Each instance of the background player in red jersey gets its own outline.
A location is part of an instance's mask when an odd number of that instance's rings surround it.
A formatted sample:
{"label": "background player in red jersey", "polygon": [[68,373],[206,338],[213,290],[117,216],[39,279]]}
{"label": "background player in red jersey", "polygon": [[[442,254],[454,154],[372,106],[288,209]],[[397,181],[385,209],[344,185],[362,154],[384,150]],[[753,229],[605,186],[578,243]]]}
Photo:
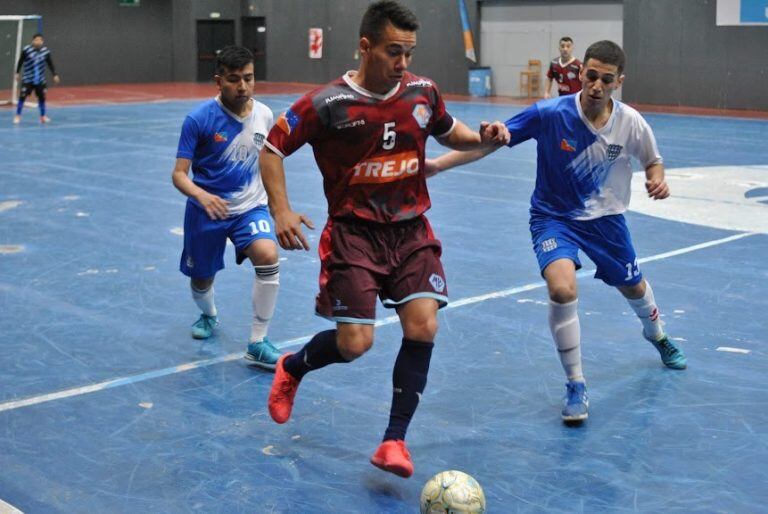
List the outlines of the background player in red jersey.
{"label": "background player in red jersey", "polygon": [[559,42],[560,56],[551,61],[547,74],[547,79],[544,94],[544,98],[550,98],[550,93],[552,82],[556,81],[559,96],[562,96],[576,93],[580,91],[582,87],[579,75],[582,65],[580,61],[573,56],[573,42],[572,38],[566,36],[561,38]]}
{"label": "background player in red jersey", "polygon": [[435,83],[407,72],[414,50],[419,22],[410,10],[393,1],[380,1],[369,5],[360,25],[360,68],[300,98],[278,121],[271,131],[260,159],[262,176],[276,225],[277,240],[284,249],[310,249],[300,224],[313,228],[312,220],[292,210],[288,201],[282,159],[309,142],[322,173],[329,217],[318,248],[321,260],[320,289],[316,304],[317,314],[336,322],[336,329],[318,333],[302,349],[279,359],[269,399],[269,412],[277,423],[288,421],[299,382],[306,373],[333,363],[349,362],[363,355],[373,344],[377,294],[386,307],[396,308],[405,335],[393,369],[393,397],[389,423],[382,442],[370,460],[375,466],[406,478],[413,473],[413,464],[403,438],[425,387],[437,324],[436,311],[447,303],[447,287],[440,259],[441,247],[423,213],[430,207],[424,171],[425,143],[429,134],[455,150],[505,145],[510,135],[501,122],[483,123],[476,133],[448,114]]}

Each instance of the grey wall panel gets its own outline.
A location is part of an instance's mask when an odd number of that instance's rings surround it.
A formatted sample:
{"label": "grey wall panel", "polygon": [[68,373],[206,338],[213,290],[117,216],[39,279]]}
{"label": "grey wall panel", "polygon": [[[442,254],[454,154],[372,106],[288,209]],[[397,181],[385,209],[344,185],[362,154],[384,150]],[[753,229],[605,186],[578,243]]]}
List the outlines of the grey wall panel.
{"label": "grey wall panel", "polygon": [[552,0],[547,1],[515,0],[484,1],[481,5],[481,16],[482,64],[492,67],[494,78],[494,94],[514,96],[520,96],[520,72],[528,69],[528,60],[539,60],[542,64],[541,81],[545,85],[544,75],[550,60],[559,55],[559,39],[563,36],[570,36],[574,41],[574,55],[582,60],[586,48],[593,42],[602,39],[609,39],[621,44],[623,37],[623,6],[620,0],[585,0],[581,2]]}
{"label": "grey wall panel", "polygon": [[[197,58],[196,21],[209,18],[212,12],[219,13],[219,19],[235,20],[236,41],[240,42],[241,16],[265,16],[267,28],[267,80],[324,83],[359,65],[355,58],[360,18],[370,1],[366,0],[141,0],[140,7],[119,7],[117,0],[1,0],[0,14],[42,14],[48,42],[66,85],[118,82],[192,81],[196,80]],[[420,18],[423,27],[418,34],[418,46],[411,70],[436,80],[444,92],[467,93],[467,72],[471,64],[464,56],[460,18],[455,0],[403,0]],[[308,58],[308,30],[311,26],[324,29],[323,59],[314,60]],[[466,0],[471,22],[474,26],[476,50],[480,51],[478,28],[478,0]]]}
{"label": "grey wall panel", "polygon": [[214,19],[235,21],[235,41],[239,44],[240,38],[242,5],[240,0],[172,0],[172,18],[168,21],[172,24],[173,52],[173,81],[195,81],[197,77],[197,35],[196,30],[197,20],[213,19],[210,13],[216,13],[219,17]]}
{"label": "grey wall panel", "polygon": [[[268,36],[268,80],[325,83],[349,69],[356,69],[359,63],[354,59],[359,40],[358,33],[360,20],[364,11],[370,2],[366,0],[245,0],[244,12],[254,16],[266,16]],[[467,93],[467,73],[471,62],[465,59],[460,19],[456,2],[452,0],[404,0],[403,3],[413,10],[421,22],[416,52],[411,68],[412,72],[433,78],[444,92]],[[311,26],[324,29],[323,60],[313,60],[308,58],[308,30]],[[475,46],[479,48],[477,28],[477,0],[466,0],[471,22],[475,27]]]}
{"label": "grey wall panel", "polygon": [[43,16],[43,26],[47,45],[51,49],[54,62],[66,85],[172,81],[172,59],[171,0],[144,0],[139,7],[120,7],[116,0],[80,0],[72,1],[50,0],[1,0],[0,5],[0,14],[39,14]]}
{"label": "grey wall panel", "polygon": [[625,0],[625,50],[628,56],[627,79],[624,86],[624,99],[632,102],[719,108],[768,109],[768,89],[764,86],[768,75],[768,59],[765,52],[768,47],[768,27],[731,26],[716,27],[716,0]]}

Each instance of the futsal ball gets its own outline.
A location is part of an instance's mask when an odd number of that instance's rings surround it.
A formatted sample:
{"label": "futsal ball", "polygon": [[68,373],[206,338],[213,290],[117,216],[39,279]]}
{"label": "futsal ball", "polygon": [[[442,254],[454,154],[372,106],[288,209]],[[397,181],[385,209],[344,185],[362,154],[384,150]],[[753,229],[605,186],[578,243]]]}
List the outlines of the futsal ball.
{"label": "futsal ball", "polygon": [[486,502],[484,493],[479,483],[471,476],[463,472],[455,470],[441,472],[429,479],[422,490],[420,501],[420,514],[483,514],[486,510]]}

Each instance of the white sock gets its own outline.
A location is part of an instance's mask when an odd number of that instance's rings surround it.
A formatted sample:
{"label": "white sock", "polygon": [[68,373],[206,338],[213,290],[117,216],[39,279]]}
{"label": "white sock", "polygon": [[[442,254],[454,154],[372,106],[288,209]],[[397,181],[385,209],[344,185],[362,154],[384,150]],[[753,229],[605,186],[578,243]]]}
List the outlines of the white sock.
{"label": "white sock", "polygon": [[563,304],[549,300],[549,326],[556,345],[561,363],[569,381],[577,381],[584,382],[582,367],[580,347],[580,323],[577,311],[578,300]]}
{"label": "white sock", "polygon": [[253,266],[256,274],[253,286],[252,302],[253,308],[253,317],[250,341],[255,342],[261,341],[266,337],[269,323],[274,313],[279,287],[279,262],[271,265]]}
{"label": "white sock", "polygon": [[642,323],[645,337],[650,338],[657,341],[663,337],[664,333],[660,316],[650,284],[646,280],[645,285],[645,292],[644,296],[638,299],[626,299]]}
{"label": "white sock", "polygon": [[214,301],[214,290],[213,285],[206,290],[198,290],[193,286],[191,286],[192,296],[197,305],[203,313],[209,316],[217,316],[217,310]]}

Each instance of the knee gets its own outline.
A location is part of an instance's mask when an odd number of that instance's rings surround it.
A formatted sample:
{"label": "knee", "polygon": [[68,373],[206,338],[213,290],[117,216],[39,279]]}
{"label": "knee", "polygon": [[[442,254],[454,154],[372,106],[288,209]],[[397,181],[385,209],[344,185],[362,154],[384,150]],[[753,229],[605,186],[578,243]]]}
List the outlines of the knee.
{"label": "knee", "polygon": [[410,317],[403,321],[403,330],[405,338],[417,341],[434,341],[438,330],[438,324],[437,317],[433,314],[414,317]]}
{"label": "knee", "polygon": [[620,287],[618,288],[621,293],[625,298],[630,299],[639,299],[644,296],[646,291],[645,283],[646,282],[642,281],[637,284],[632,286]]}
{"label": "knee", "polygon": [[214,277],[210,277],[208,278],[191,278],[190,282],[192,288],[198,291],[207,291],[212,286],[214,281]]}
{"label": "knee", "polygon": [[257,266],[264,266],[278,264],[278,254],[277,247],[273,244],[270,245],[266,244],[258,244],[258,240],[254,245],[256,245],[252,250],[249,255],[253,264]]}
{"label": "knee", "polygon": [[577,299],[577,293],[575,285],[563,284],[555,286],[549,288],[549,296],[551,301],[562,304],[571,302]]}
{"label": "knee", "polygon": [[354,360],[360,357],[368,351],[373,346],[373,335],[367,330],[362,329],[358,330],[353,329],[351,330],[340,330],[337,335],[337,343],[340,354],[348,361]]}

